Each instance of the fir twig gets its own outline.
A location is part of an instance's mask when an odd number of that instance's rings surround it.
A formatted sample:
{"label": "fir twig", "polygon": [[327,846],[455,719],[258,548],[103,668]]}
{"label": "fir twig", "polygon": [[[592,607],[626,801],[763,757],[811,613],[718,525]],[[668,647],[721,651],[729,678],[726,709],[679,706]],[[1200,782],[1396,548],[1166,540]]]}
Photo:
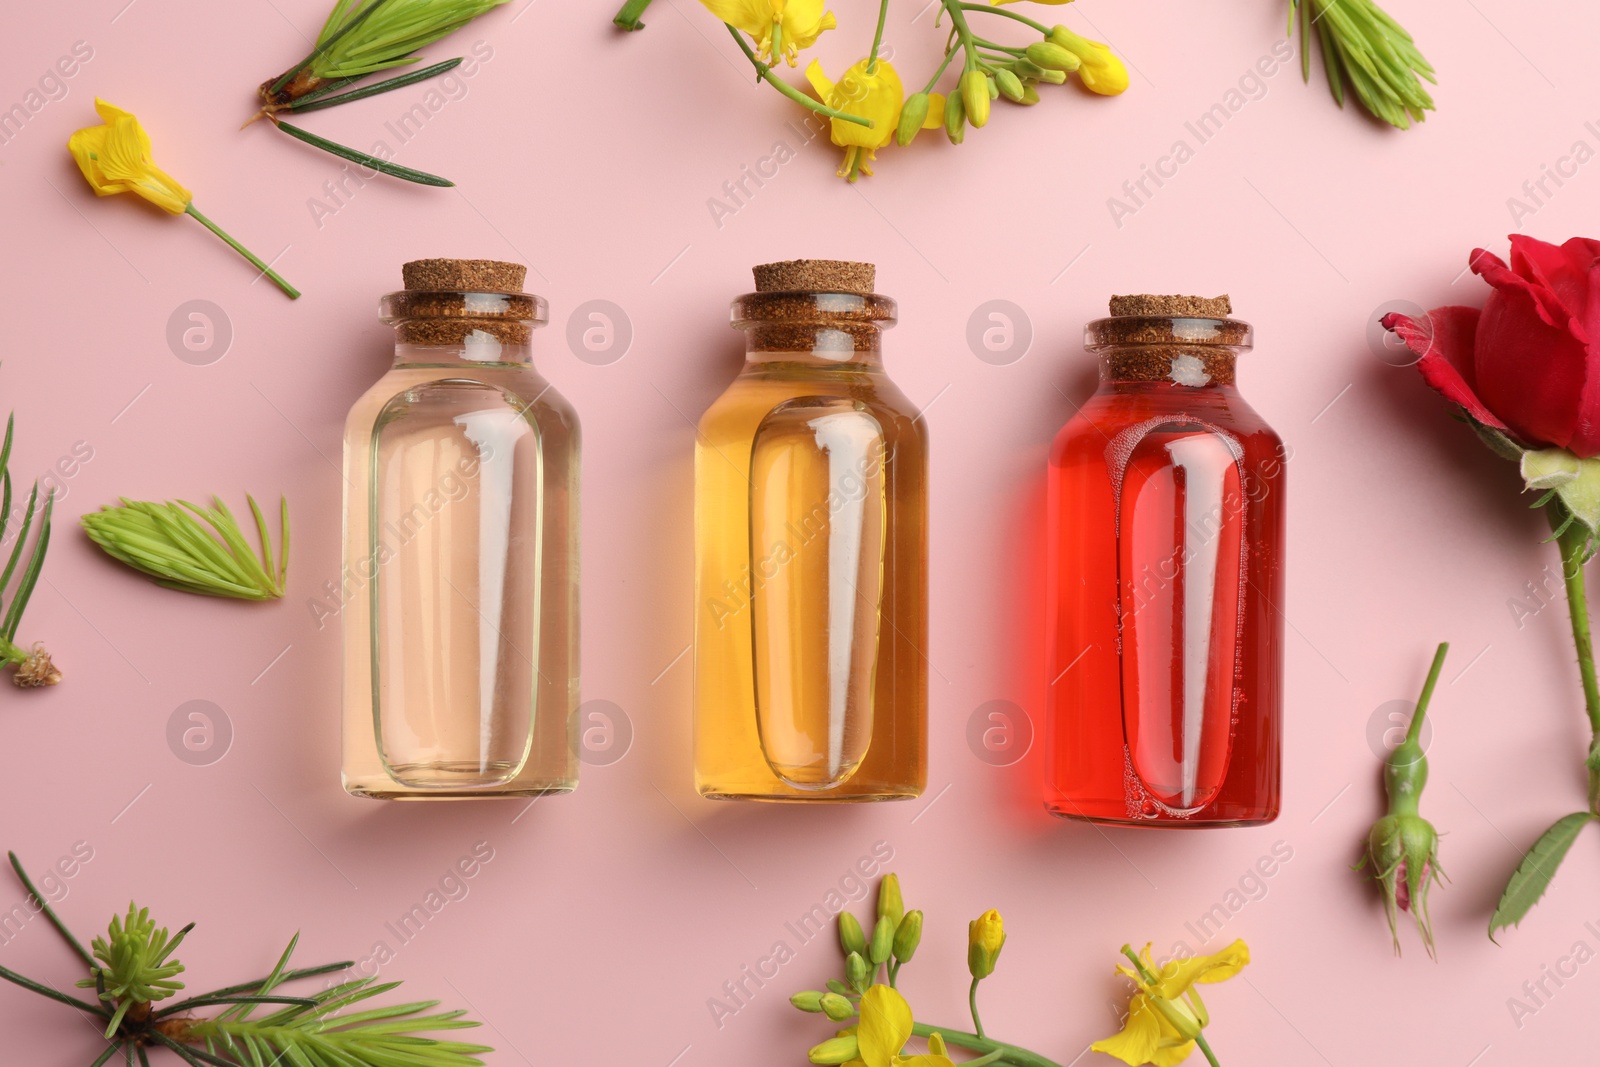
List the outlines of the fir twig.
{"label": "fir twig", "polygon": [[[331,96],[320,90],[287,105],[285,110],[301,113],[331,107],[391,91],[426,80],[453,69],[463,62],[464,57],[457,57],[411,73],[366,86],[349,92]],[[347,85],[358,79],[350,79],[330,83],[330,87]]]}
{"label": "fir twig", "polygon": [[273,121],[277,128],[293,137],[336,156],[358,163],[378,172],[420,184],[438,187],[452,187],[455,183],[440,176],[391,163],[324,138],[274,118]]}
{"label": "fir twig", "polygon": [[[95,940],[92,956],[50,911],[59,931],[89,964],[89,975],[77,984],[95,988],[99,1003],[89,1003],[1,967],[0,978],[109,1022],[107,1046],[90,1067],[103,1067],[120,1051],[128,1064],[149,1067],[147,1047],[164,1048],[190,1067],[265,1067],[269,1064],[292,1064],[298,1067],[479,1067],[489,1047],[429,1035],[478,1026],[460,1011],[435,1012],[438,1001],[426,1000],[349,1010],[401,985],[362,977],[304,997],[273,992],[281,984],[349,968],[349,962],[292,970],[287,967],[299,939],[296,934],[266,978],[226,987],[178,1001],[155,1013],[148,1008],[183,987],[174,977],[184,968],[172,955],[194,924],[170,937],[150,919],[148,910],[130,904],[127,915],[113,918],[106,936]],[[25,888],[37,898],[31,881],[13,854],[12,865]],[[278,1009],[260,1018],[250,1018],[251,1009],[265,1003]],[[225,1009],[212,1018],[193,1015],[194,1009],[221,1006]]]}
{"label": "fir twig", "polygon": [[[38,512],[39,486],[34,482],[12,548],[0,577],[0,601],[6,605],[0,619],[0,668],[14,667],[13,683],[21,687],[53,685],[60,681],[61,675],[40,643],[27,648],[16,643],[16,634],[41,573],[50,538],[54,496],[53,488],[46,495],[43,510]],[[14,434],[14,414],[8,417],[4,438],[0,446],[0,541],[10,532],[12,485],[9,466]],[[8,600],[5,592],[21,563],[22,569]]]}
{"label": "fir twig", "polygon": [[354,78],[418,61],[416,51],[444,37],[507,0],[336,0],[313,48],[299,63],[260,86],[260,94],[269,111],[284,107],[334,81]]}
{"label": "fir twig", "polygon": [[[264,517],[253,499],[247,495],[261,543],[259,556],[248,546],[234,517],[219,498],[213,497],[215,508],[205,508],[183,501],[161,503],[123,499],[119,506],[107,506],[80,519],[89,537],[113,558],[156,579],[159,585],[191,593],[256,600],[282,598],[285,589],[289,522],[286,498],[281,505],[282,551],[275,562]],[[210,527],[202,526],[196,515]]]}
{"label": "fir twig", "polygon": [[1435,82],[1433,68],[1416,47],[1410,34],[1373,0],[1289,0],[1289,31],[1299,22],[1303,79],[1309,80],[1313,35],[1322,56],[1331,94],[1342,108],[1347,85],[1365,111],[1402,130],[1425,119],[1425,112],[1435,108],[1421,81]]}

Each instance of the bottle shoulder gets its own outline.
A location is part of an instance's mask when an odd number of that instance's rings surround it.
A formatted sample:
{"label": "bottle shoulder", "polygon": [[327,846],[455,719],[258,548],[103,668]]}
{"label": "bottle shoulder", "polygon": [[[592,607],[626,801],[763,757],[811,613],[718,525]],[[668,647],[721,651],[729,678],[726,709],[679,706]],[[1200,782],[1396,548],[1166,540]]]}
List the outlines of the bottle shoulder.
{"label": "bottle shoulder", "polygon": [[764,369],[745,368],[707,408],[697,424],[702,435],[720,440],[750,436],[769,413],[786,403],[812,397],[842,398],[854,401],[874,416],[895,436],[911,434],[924,439],[925,431],[917,408],[888,376],[882,372],[849,371],[832,369],[806,374],[787,374]]}

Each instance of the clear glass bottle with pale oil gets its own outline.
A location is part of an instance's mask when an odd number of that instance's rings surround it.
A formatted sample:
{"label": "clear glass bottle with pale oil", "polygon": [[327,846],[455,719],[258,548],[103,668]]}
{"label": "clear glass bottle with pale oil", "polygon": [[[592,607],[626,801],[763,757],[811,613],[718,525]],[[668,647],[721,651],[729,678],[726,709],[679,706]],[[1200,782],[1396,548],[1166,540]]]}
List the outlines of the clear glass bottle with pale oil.
{"label": "clear glass bottle with pale oil", "polygon": [[348,418],[344,447],[345,543],[341,593],[344,634],[343,782],[351,794],[382,799],[433,799],[536,795],[569,791],[576,786],[575,716],[578,693],[578,423],[573,411],[531,364],[530,331],[547,320],[544,300],[522,292],[523,267],[490,261],[424,260],[404,265],[405,289],[384,298],[381,317],[397,331],[393,368],[356,403]]}
{"label": "clear glass bottle with pale oil", "polygon": [[747,358],[740,375],[699,421],[696,454],[695,772],[698,791],[717,800],[860,801],[916,797],[926,784],[927,484],[925,428],[915,409],[883,371],[880,333],[894,323],[895,303],[873,292],[872,266],[832,261],[791,261],[756,268],[757,291],[733,302],[732,323],[746,334]]}

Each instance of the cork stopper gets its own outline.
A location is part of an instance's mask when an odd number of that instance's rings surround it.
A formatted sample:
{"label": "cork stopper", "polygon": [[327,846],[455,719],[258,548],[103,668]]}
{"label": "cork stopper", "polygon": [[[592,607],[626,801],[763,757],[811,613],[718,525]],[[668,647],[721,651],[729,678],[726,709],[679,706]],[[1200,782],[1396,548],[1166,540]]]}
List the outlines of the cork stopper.
{"label": "cork stopper", "polygon": [[1227,295],[1210,298],[1182,295],[1135,294],[1111,296],[1109,306],[1111,316],[1089,323],[1084,334],[1087,349],[1102,355],[1101,376],[1107,381],[1160,381],[1182,386],[1231,385],[1236,381],[1236,356],[1251,347],[1252,331],[1248,323],[1231,318],[1231,301]]}
{"label": "cork stopper", "polygon": [[407,262],[401,267],[405,290],[428,292],[465,292],[520,293],[524,286],[526,267],[516,263],[488,260],[452,259],[423,259]]}
{"label": "cork stopper", "polygon": [[1110,316],[1151,316],[1170,317],[1227,318],[1232,314],[1230,298],[1227,294],[1212,298],[1184,295],[1131,294],[1110,296],[1109,310]]}
{"label": "cork stopper", "polygon": [[400,343],[429,346],[484,345],[528,345],[533,327],[546,322],[546,305],[542,297],[522,292],[527,269],[522,265],[503,261],[456,259],[426,259],[407,262],[402,267],[404,290],[385,296],[381,306],[381,320],[395,326]]}
{"label": "cork stopper", "polygon": [[870,295],[874,292],[875,278],[875,264],[834,260],[807,260],[801,259],[757,265],[753,269],[756,292],[840,292]]}

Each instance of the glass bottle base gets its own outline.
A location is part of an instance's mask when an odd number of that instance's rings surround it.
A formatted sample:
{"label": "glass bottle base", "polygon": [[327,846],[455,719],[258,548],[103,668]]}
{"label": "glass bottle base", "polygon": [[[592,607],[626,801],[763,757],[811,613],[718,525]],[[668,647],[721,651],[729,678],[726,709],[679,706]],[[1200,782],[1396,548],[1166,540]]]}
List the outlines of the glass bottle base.
{"label": "glass bottle base", "polygon": [[1214,829],[1246,827],[1264,825],[1275,821],[1279,813],[1278,809],[1241,809],[1237,806],[1217,806],[1189,817],[1155,815],[1147,817],[1129,816],[1120,797],[1115,807],[1109,803],[1080,805],[1067,801],[1045,801],[1044,808],[1052,815],[1073,821],[1109,826],[1167,829]]}
{"label": "glass bottle base", "polygon": [[578,784],[575,780],[536,780],[514,783],[488,783],[474,787],[462,784],[432,788],[415,788],[406,786],[386,776],[378,777],[346,778],[343,783],[345,791],[355,797],[380,800],[422,801],[443,800],[484,800],[526,798],[572,793]]}
{"label": "glass bottle base", "polygon": [[750,801],[772,803],[789,803],[803,805],[843,804],[911,800],[921,796],[923,791],[920,787],[898,791],[848,795],[819,792],[815,793],[798,792],[781,794],[750,792],[703,786],[698,791],[703,798],[721,801]]}

